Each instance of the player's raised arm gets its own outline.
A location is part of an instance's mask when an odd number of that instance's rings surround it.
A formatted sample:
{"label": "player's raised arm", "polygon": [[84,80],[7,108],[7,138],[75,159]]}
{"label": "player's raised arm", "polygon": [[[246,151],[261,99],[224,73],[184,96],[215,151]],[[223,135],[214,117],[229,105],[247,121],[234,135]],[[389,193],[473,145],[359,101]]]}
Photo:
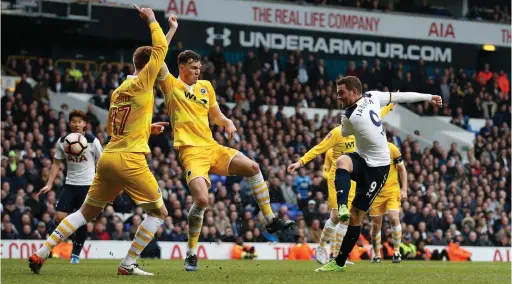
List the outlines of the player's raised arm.
{"label": "player's raised arm", "polygon": [[292,164],[288,167],[288,172],[293,172],[302,166],[306,164],[312,160],[317,156],[324,153],[336,145],[337,139],[341,133],[340,129],[337,127],[332,129],[322,141],[311,149],[302,157],[296,162]]}
{"label": "player's raised arm", "polygon": [[442,106],[442,100],[441,96],[428,94],[413,92],[390,92],[370,91],[369,93],[373,96],[375,96],[379,98],[381,105],[386,105],[392,103],[413,103],[423,101],[431,101],[434,105]]}
{"label": "player's raised arm", "polygon": [[[170,74],[169,69],[164,61],[158,74],[157,80],[162,91],[166,95],[170,93],[175,82],[176,78]],[[165,36],[168,46],[170,45],[171,41],[174,36],[176,32],[178,27],[177,16],[173,14],[171,14],[168,19],[170,26],[169,30]]]}
{"label": "player's raised arm", "polygon": [[[149,60],[139,73],[138,76],[143,88],[149,90],[153,89],[153,84],[156,79],[165,58],[168,48],[167,40],[159,24],[156,20],[154,13],[151,8],[140,8],[135,5],[134,6],[139,12],[142,19],[146,21],[149,26],[151,31],[152,43]],[[142,47],[141,52],[149,52],[147,48]]]}

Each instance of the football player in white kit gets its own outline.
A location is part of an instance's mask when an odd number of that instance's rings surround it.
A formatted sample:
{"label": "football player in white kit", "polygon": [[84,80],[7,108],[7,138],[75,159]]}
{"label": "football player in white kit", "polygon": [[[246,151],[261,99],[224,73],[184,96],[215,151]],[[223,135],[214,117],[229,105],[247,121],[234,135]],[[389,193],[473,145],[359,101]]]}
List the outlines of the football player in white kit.
{"label": "football player in white kit", "polygon": [[[44,194],[50,191],[56,178],[60,171],[62,162],[66,164],[66,170],[65,183],[61,191],[56,207],[55,220],[57,224],[70,214],[79,209],[82,205],[87,195],[90,186],[94,178],[96,163],[102,152],[102,147],[98,139],[91,135],[84,132],[86,124],[86,116],[83,111],[74,109],[69,115],[69,125],[73,133],[78,133],[84,136],[87,140],[88,146],[83,155],[79,157],[66,154],[64,150],[64,139],[66,136],[60,138],[56,144],[56,151],[47,184],[41,190],[38,194]],[[71,263],[75,264],[79,263],[79,257],[87,235],[87,226],[81,226],[75,233],[71,258]]]}
{"label": "football player in white kit", "polygon": [[[349,220],[349,225],[338,256],[333,260],[314,271],[344,271],[347,258],[359,238],[362,219],[377,195],[386,181],[390,166],[390,152],[380,116],[380,107],[392,103],[410,103],[422,101],[429,101],[438,106],[442,106],[442,98],[436,95],[408,92],[392,92],[370,91],[362,94],[362,85],[359,79],[353,76],[347,76],[336,81],[338,97],[346,111],[342,118],[342,136],[354,135],[356,139],[356,152],[342,155],[337,161],[336,166],[335,186],[337,191],[338,213],[341,221]],[[356,182],[356,193],[350,211],[346,207],[351,178]]]}

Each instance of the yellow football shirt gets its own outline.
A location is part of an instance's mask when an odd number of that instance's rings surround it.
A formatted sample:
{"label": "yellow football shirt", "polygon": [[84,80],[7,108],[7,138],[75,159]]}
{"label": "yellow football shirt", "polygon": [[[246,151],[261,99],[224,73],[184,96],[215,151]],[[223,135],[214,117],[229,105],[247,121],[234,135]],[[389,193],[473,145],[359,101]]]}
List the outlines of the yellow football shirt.
{"label": "yellow football shirt", "polygon": [[398,164],[402,164],[403,162],[400,151],[397,146],[393,144],[388,142],[388,146],[390,150],[391,160],[390,168],[387,180],[380,192],[379,194],[384,194],[389,193],[396,190],[400,190],[400,186],[398,177],[398,173],[396,167]]}
{"label": "yellow football shirt", "polygon": [[211,130],[209,126],[209,109],[217,105],[216,96],[214,89],[210,82],[206,80],[200,80],[192,86],[189,86],[179,79],[175,78],[172,74],[168,73],[164,80],[160,81],[160,86],[165,96],[164,101],[171,119],[171,124],[174,136],[174,147],[178,148],[182,146],[208,146],[217,143],[213,138]]}
{"label": "yellow football shirt", "polygon": [[109,109],[107,124],[107,133],[111,137],[110,141],[105,148],[103,152],[136,152],[149,153],[150,151],[148,144],[150,133],[154,103],[153,86],[157,76],[164,61],[168,48],[165,36],[161,28],[157,22],[150,24],[153,47],[149,61],[137,76],[130,76],[113,92]]}

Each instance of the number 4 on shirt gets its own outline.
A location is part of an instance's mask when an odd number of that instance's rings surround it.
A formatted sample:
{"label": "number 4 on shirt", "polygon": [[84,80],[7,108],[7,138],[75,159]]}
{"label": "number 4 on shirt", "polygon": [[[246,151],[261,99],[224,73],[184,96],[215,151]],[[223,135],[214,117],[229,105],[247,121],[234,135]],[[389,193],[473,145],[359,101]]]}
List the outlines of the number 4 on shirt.
{"label": "number 4 on shirt", "polygon": [[[127,121],[129,114],[131,110],[131,106],[127,105],[129,106],[122,106],[115,108],[111,108],[112,128],[112,134],[115,135],[123,135],[125,125]],[[122,117],[119,124],[120,124],[118,129],[117,124],[117,115],[122,112]]]}

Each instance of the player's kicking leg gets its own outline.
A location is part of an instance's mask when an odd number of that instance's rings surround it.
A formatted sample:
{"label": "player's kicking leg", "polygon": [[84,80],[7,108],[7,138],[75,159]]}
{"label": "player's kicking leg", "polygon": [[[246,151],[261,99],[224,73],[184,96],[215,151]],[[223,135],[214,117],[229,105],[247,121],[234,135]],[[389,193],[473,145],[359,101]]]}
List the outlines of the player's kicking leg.
{"label": "player's kicking leg", "polygon": [[347,259],[354,246],[359,238],[360,234],[362,220],[387,178],[389,171],[389,165],[380,167],[368,167],[365,160],[356,153],[349,153],[351,154],[341,156],[337,162],[337,166],[336,179],[335,183],[339,199],[338,204],[347,204],[348,194],[350,187],[350,179],[352,171],[353,180],[357,183],[356,188],[356,194],[349,213],[349,224],[345,237],[342,242],[339,255],[333,260],[315,271],[321,272],[328,271],[344,271]]}
{"label": "player's kicking leg", "polygon": [[349,220],[350,216],[350,212],[348,206],[348,197],[349,191],[351,187],[351,174],[353,170],[353,166],[352,159],[347,155],[343,155],[337,160],[336,165],[335,184],[337,196],[338,210],[338,216],[341,222],[345,222]]}
{"label": "player's kicking leg", "polygon": [[296,223],[292,221],[285,221],[275,216],[270,205],[270,198],[268,188],[266,183],[264,180],[258,164],[251,160],[241,153],[237,153],[233,158],[229,164],[228,169],[229,175],[243,176],[248,178],[250,183],[252,192],[264,217],[266,222],[265,226],[269,233],[275,233],[289,228]]}

